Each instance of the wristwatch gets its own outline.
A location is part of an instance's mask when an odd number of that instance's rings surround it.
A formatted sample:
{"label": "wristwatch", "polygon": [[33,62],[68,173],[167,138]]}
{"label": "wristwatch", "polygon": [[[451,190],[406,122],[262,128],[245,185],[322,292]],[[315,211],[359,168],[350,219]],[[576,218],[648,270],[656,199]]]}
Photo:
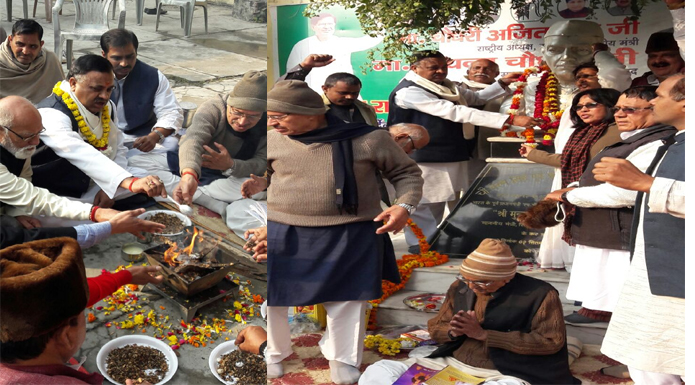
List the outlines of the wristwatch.
{"label": "wristwatch", "polygon": [[405,203],[399,203],[397,205],[407,210],[408,214],[411,215],[416,211],[416,207],[412,205]]}
{"label": "wristwatch", "polygon": [[223,171],[222,172],[223,176],[228,177],[232,176],[233,170],[234,172],[235,164],[234,162],[231,167]]}
{"label": "wristwatch", "polygon": [[152,132],[156,133],[159,137],[160,138],[158,142],[160,144],[164,141],[165,137],[160,131],[155,128],[152,128],[151,132]]}

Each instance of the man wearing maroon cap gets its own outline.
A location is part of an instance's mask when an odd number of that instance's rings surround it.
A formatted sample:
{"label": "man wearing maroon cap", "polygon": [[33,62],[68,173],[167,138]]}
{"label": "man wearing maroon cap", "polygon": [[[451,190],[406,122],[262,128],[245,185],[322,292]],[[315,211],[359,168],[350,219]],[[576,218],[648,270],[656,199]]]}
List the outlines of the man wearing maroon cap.
{"label": "man wearing maroon cap", "polygon": [[672,75],[683,71],[685,67],[685,62],[679,51],[679,47],[672,32],[656,32],[650,36],[645,52],[648,54],[647,63],[650,71],[633,80],[631,87],[648,85],[657,86],[666,78]]}

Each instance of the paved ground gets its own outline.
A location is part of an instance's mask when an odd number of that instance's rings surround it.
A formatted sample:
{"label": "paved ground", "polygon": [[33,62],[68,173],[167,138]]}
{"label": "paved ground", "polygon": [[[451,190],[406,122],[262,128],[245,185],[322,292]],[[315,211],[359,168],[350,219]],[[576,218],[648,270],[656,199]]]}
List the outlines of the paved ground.
{"label": "paved ground", "polygon": [[[205,32],[202,8],[197,7],[194,16],[191,37],[185,39],[180,23],[178,6],[163,6],[169,13],[160,17],[159,31],[155,32],[155,15],[144,14],[142,26],[136,25],[135,0],[126,0],[126,18],[125,27],[133,31],[138,37],[140,45],[138,53],[139,59],[160,69],[173,84],[174,90],[179,100],[199,104],[219,92],[228,92],[247,70],[265,70],[267,57],[266,40],[266,24],[257,24],[233,18],[231,7],[220,5],[208,4],[209,19],[207,35]],[[45,21],[43,1],[39,1],[36,20],[43,26],[45,47],[52,51],[54,46],[54,35],[53,24]],[[73,47],[75,57],[89,53],[101,54],[98,41],[75,41]],[[75,13],[73,2],[65,2],[60,20],[61,28],[69,31],[73,29]],[[5,7],[0,12],[1,24],[10,34],[12,23],[23,15],[21,0],[13,0],[13,22],[7,22]],[[29,16],[31,17],[33,2],[29,1]],[[153,3],[146,1],[145,7],[154,7]],[[117,23],[111,19],[111,27],[116,27]]]}
{"label": "paved ground", "polygon": [[[132,30],[138,37],[140,44],[138,55],[139,59],[160,69],[169,79],[179,100],[199,104],[219,93],[227,93],[247,70],[266,70],[266,25],[247,22],[233,18],[231,8],[209,4],[209,33],[205,33],[202,8],[197,8],[194,17],[191,38],[184,38],[180,24],[178,7],[164,7],[169,12],[161,17],[159,31],[155,33],[155,16],[144,14],[142,26],[136,25],[134,0],[126,0],[126,28]],[[177,373],[169,383],[176,384],[214,384],[219,383],[208,368],[208,358],[212,350],[227,338],[233,341],[237,333],[244,326],[232,321],[226,322],[230,330],[219,335],[214,344],[197,348],[184,344],[179,350],[179,364]],[[142,329],[116,329],[115,324],[130,319],[127,314],[116,311],[109,315],[94,309],[97,320],[88,324],[88,334],[82,349],[76,356],[86,355],[84,366],[88,371],[97,371],[96,358],[99,349],[108,341],[119,336],[133,334],[153,336],[156,328],[146,327],[146,332],[142,334]],[[112,270],[125,263],[120,257],[120,247],[125,243],[135,241],[135,237],[128,233],[111,237],[103,243],[85,251],[85,263],[91,275],[98,275],[101,268]],[[147,293],[141,295],[142,313],[154,310],[159,314],[170,317],[170,323],[180,323],[181,314],[161,296]],[[36,19],[44,28],[45,47],[53,51],[53,25],[45,20],[43,1],[39,1]],[[88,53],[100,54],[97,41],[74,41],[74,55],[78,57]],[[73,28],[75,12],[73,2],[66,2],[60,20],[61,27],[68,30]],[[210,317],[223,317],[234,302],[228,301],[202,309],[202,313]],[[22,1],[13,0],[13,22],[22,17]],[[266,286],[264,282],[253,281],[251,292],[265,296]],[[4,1],[0,13],[1,25],[10,33],[12,22],[7,22]],[[265,324],[258,316],[249,323],[261,325]],[[154,7],[154,3],[147,1],[145,7]],[[34,3],[29,1],[29,17]],[[111,320],[111,327],[105,326]],[[106,306],[102,302],[96,306]]]}

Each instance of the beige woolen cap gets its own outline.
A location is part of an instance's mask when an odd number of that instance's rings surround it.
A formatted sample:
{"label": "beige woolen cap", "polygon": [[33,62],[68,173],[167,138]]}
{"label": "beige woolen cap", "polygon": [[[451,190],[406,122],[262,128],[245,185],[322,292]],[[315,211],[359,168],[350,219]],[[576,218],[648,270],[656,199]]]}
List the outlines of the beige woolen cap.
{"label": "beige woolen cap", "polygon": [[327,109],[321,96],[310,88],[307,83],[297,80],[284,80],[276,83],[267,95],[268,101],[267,105],[269,111],[303,115],[322,115],[326,113]]}
{"label": "beige woolen cap", "polygon": [[261,111],[266,111],[267,101],[266,102],[267,88],[267,74],[263,71],[258,71],[252,70],[245,73],[242,79],[237,83],[233,89],[228,95],[226,101],[228,105],[242,110]]}
{"label": "beige woolen cap", "polygon": [[461,275],[468,279],[475,280],[488,280],[496,281],[510,279],[515,275],[517,266],[517,261],[508,245],[503,241],[495,239],[484,239],[475,251],[470,254],[463,261],[460,267],[460,271]]}

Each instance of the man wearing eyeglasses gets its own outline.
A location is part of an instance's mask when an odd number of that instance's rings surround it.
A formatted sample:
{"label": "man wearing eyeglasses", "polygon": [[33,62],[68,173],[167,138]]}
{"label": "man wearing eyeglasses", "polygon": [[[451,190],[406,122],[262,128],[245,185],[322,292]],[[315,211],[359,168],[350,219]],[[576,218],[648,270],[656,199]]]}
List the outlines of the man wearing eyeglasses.
{"label": "man wearing eyeglasses", "polygon": [[[628,160],[641,171],[645,171],[651,163],[658,149],[662,144],[661,139],[675,134],[676,130],[672,125],[655,123],[650,102],[656,97],[656,87],[650,86],[633,87],[622,93],[613,109],[615,119],[622,141],[606,147],[590,161],[579,181],[578,187],[571,187],[551,192],[546,198],[570,203],[575,206],[575,214],[571,224],[571,235],[576,247],[576,254],[582,256],[575,258],[566,298],[582,302],[583,308],[594,311],[613,312],[630,265],[630,243],[633,219],[633,209],[637,195],[637,191],[631,191],[598,181],[592,172],[594,166],[606,157]],[[564,318],[568,322],[577,324],[600,322],[593,317],[584,316],[592,314],[581,310]]]}
{"label": "man wearing eyeglasses", "polygon": [[562,306],[558,292],[549,283],[516,273],[517,262],[508,245],[501,240],[485,239],[461,264],[459,277],[449,288],[445,301],[437,315],[427,323],[432,339],[443,345],[428,358],[451,357],[471,366],[497,370],[503,374],[518,377],[534,384],[580,384],[570,373]]}
{"label": "man wearing eyeglasses", "polygon": [[130,165],[150,170],[161,178],[168,192],[180,204],[188,205],[194,202],[224,216],[228,204],[242,198],[240,189],[242,183],[252,175],[262,175],[266,169],[266,133],[267,129],[265,120],[267,79],[264,71],[247,71],[231,92],[224,96],[219,95],[203,103],[198,109],[190,126],[180,141],[178,152],[169,152],[165,154],[143,155],[135,156],[129,159]]}
{"label": "man wearing eyeglasses", "polygon": [[676,74],[661,82],[656,92],[657,96],[651,100],[653,121],[674,126],[678,132],[665,140],[646,172],[641,171],[628,160],[605,157],[592,169],[596,179],[629,190],[638,191],[635,207],[636,226],[633,230],[633,247],[629,269],[600,351],[607,356],[627,365],[634,384],[681,384],[686,372],[686,312],[685,297],[686,275],[686,253],[685,246],[688,241],[685,229],[686,171],[686,147],[685,142],[686,110],[685,97],[686,83],[684,75]]}
{"label": "man wearing eyeglasses", "polygon": [[[28,99],[17,96],[10,96],[0,100],[0,187],[0,247],[16,244],[36,239],[66,236],[76,238],[82,247],[88,247],[114,233],[147,231],[152,232],[160,231],[164,227],[153,222],[143,221],[135,217],[142,212],[136,210],[122,213],[113,209],[101,208],[55,195],[44,189],[35,187],[31,182],[31,159],[39,143],[39,134],[43,132],[41,115]],[[98,223],[73,227],[64,227],[44,228],[39,221],[26,215],[43,215],[81,221],[91,220]]]}
{"label": "man wearing eyeglasses", "polygon": [[179,105],[167,79],[159,70],[137,59],[138,39],[134,33],[125,29],[112,29],[102,35],[100,41],[102,56],[110,61],[114,69],[115,81],[111,99],[116,106],[118,127],[124,134],[124,142],[129,149],[128,157],[150,152],[163,152],[176,150],[178,141],[174,134],[181,129],[183,121],[183,112]]}

